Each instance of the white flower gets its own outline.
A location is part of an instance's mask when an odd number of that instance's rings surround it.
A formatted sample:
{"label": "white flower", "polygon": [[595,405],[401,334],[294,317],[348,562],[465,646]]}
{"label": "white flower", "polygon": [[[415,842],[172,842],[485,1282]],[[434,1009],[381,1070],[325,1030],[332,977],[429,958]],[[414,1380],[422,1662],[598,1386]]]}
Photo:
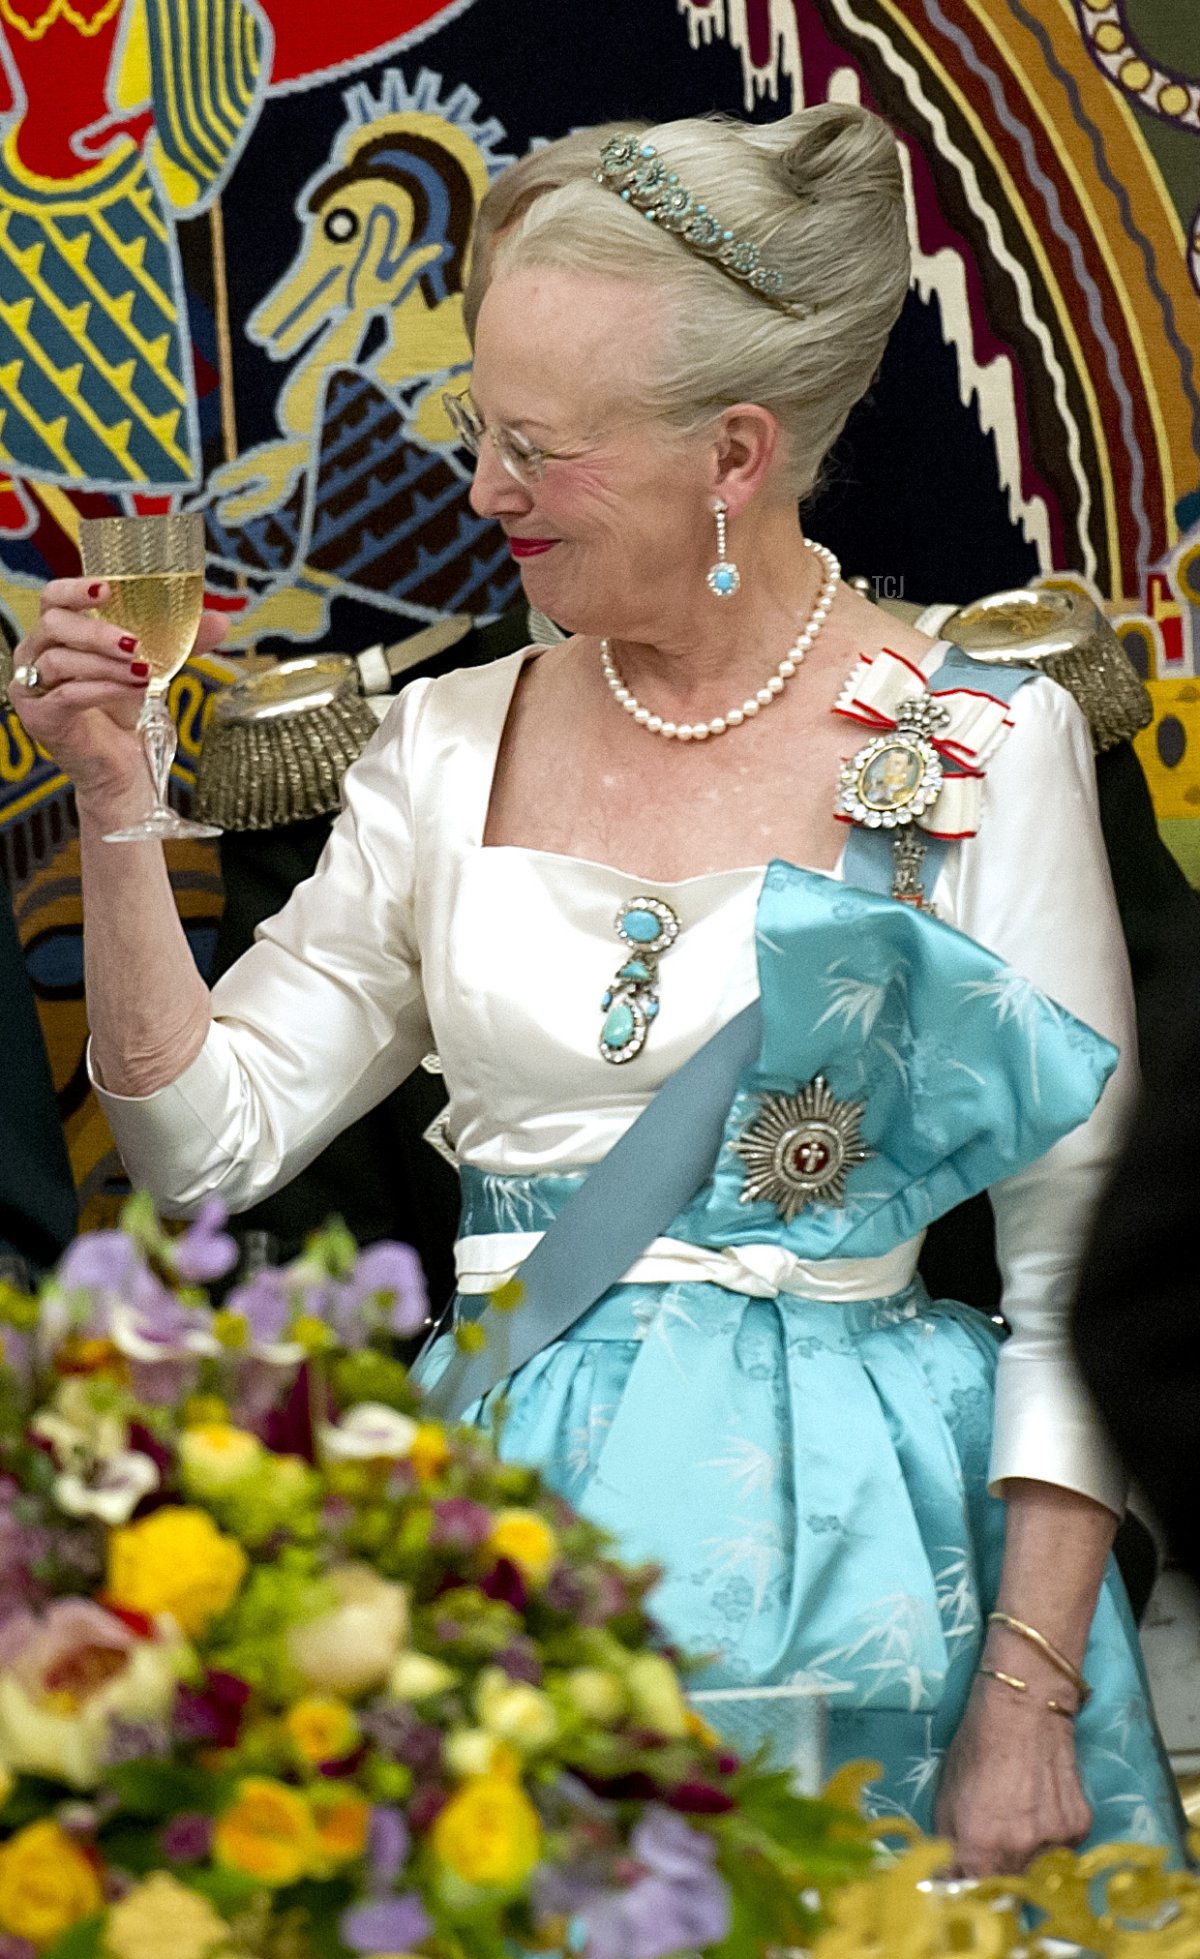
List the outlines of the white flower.
{"label": "white flower", "polygon": [[168,1716],[186,1648],[169,1621],[160,1621],[156,1636],[142,1639],[89,1599],[56,1600],[38,1620],[30,1614],[5,1629],[10,1652],[0,1678],[0,1758],[13,1770],[52,1777],[84,1791],[100,1782],[112,1718],[155,1722]]}
{"label": "white flower", "polygon": [[159,1485],[160,1479],[158,1467],[151,1458],[140,1452],[125,1450],[101,1460],[89,1475],[79,1470],[66,1470],[56,1478],[53,1487],[54,1500],[61,1510],[72,1516],[94,1515],[112,1527],[127,1522],[139,1502]]}
{"label": "white flower", "polygon": [[98,1397],[89,1380],[69,1377],[58,1386],[52,1405],[35,1415],[30,1425],[32,1432],[50,1444],[58,1466],[65,1469],[79,1468],[94,1459],[107,1459],[125,1450],[127,1439],[126,1420]]}
{"label": "white flower", "polygon": [[526,1683],[510,1681],[501,1668],[487,1667],[481,1675],[476,1693],[476,1708],[480,1721],[489,1734],[527,1754],[532,1754],[550,1746],[557,1737],[559,1730],[558,1714],[548,1694]]}
{"label": "white flower", "polygon": [[457,1676],[452,1669],[434,1657],[415,1651],[403,1651],[397,1659],[388,1680],[388,1691],[394,1698],[411,1701],[421,1700],[444,1691],[456,1683]]}
{"label": "white flower", "polygon": [[603,1726],[611,1726],[621,1719],[627,1707],[626,1695],[618,1676],[600,1667],[577,1667],[565,1675],[564,1686],[571,1705],[583,1718]]}
{"label": "white flower", "polygon": [[384,1404],[363,1402],[350,1409],[339,1423],[321,1426],[320,1446],[327,1459],[342,1460],[400,1459],[409,1455],[418,1432],[418,1422]]}
{"label": "white flower", "polygon": [[385,1684],[408,1634],[408,1595],[405,1587],[382,1579],[366,1564],[351,1561],[328,1572],[326,1582],[332,1586],[338,1603],[317,1617],[293,1627],[288,1640],[289,1656],[300,1675],[316,1690],[353,1698]]}
{"label": "white flower", "polygon": [[172,1338],[166,1339],[153,1337],[153,1326],[137,1306],[118,1300],[110,1307],[109,1330],[111,1341],[123,1355],[136,1362],[157,1363],[187,1355],[214,1356],[221,1350],[207,1320],[197,1312],[184,1324],[172,1330]]}
{"label": "white flower", "polygon": [[463,1781],[490,1773],[494,1769],[501,1745],[495,1737],[480,1728],[453,1729],[445,1740],[443,1747],[444,1760],[452,1775]]}

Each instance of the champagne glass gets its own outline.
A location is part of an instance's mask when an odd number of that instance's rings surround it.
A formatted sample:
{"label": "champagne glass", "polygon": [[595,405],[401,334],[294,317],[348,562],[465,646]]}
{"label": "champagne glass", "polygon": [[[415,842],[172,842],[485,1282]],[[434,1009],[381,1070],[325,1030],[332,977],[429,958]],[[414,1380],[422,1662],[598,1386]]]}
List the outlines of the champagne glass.
{"label": "champagne glass", "polygon": [[138,725],[155,793],[155,805],[143,820],[108,835],[105,841],[120,842],[154,839],[218,837],[219,828],[181,818],[169,806],[167,796],[170,774],[177,747],[177,735],[167,702],[168,684],[190,656],[203,610],[205,533],[203,513],[173,513],[164,515],[107,517],[80,521],[80,549],[84,576],[105,581],[112,588],[108,601],[98,609],[100,615],[138,640],[137,657],[150,664],[150,677]]}

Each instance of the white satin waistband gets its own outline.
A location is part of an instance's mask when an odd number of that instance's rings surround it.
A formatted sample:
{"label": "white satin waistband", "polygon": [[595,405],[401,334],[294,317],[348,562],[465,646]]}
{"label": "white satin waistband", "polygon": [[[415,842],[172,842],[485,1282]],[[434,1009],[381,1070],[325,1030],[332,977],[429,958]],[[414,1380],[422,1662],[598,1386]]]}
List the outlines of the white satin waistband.
{"label": "white satin waistband", "polygon": [[[778,1244],[768,1242],[715,1249],[670,1238],[657,1238],[624,1274],[620,1283],[708,1282],[751,1297],[770,1299],[783,1295],[833,1303],[890,1297],[904,1290],[913,1278],[923,1237],[917,1236],[880,1257],[805,1261]],[[465,1235],[455,1247],[459,1292],[468,1295],[487,1294],[512,1278],[543,1236],[542,1232]]]}

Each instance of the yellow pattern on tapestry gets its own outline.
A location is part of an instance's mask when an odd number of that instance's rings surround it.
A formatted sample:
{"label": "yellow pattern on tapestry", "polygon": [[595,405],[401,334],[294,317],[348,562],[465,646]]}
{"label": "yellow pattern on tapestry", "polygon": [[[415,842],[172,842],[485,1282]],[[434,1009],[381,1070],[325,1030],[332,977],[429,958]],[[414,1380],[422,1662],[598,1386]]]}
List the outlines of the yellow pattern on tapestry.
{"label": "yellow pattern on tapestry", "polygon": [[251,114],[262,83],[268,42],[258,12],[244,0],[133,0],[125,23],[114,88],[116,102],[130,112],[153,100],[157,123],[148,146],[160,179],[172,204],[180,210],[194,208],[223,175]]}
{"label": "yellow pattern on tapestry", "polygon": [[84,14],[70,4],[70,0],[48,0],[48,4],[31,20],[12,7],[8,0],[0,0],[0,19],[29,41],[39,41],[59,18],[63,19],[84,37],[96,36],[119,10],[123,0],[107,0],[91,15]]}

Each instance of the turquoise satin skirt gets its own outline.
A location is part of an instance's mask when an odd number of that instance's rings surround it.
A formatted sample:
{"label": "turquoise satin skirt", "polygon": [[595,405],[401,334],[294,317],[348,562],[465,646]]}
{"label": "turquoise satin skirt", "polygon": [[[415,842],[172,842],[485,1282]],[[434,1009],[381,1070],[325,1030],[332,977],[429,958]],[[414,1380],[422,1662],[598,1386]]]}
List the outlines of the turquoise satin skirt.
{"label": "turquoise satin skirt", "polygon": [[[752,1299],[711,1283],[618,1285],[559,1340],[505,1382],[501,1454],[536,1466],[583,1514],[612,1531],[624,1559],[657,1561],[665,1574],[650,1603],[671,1641],[693,1654],[716,1655],[696,1687],[820,1686],[828,1695],[827,1770],[867,1757],[883,1764],[871,1798],[876,1814],[901,1815],[931,1831],[941,1762],[965,1708],[1000,1576],[1006,1510],[986,1489],[999,1330],[977,1311],[929,1297],[919,1281],[892,1298],[836,1305],[789,1297]],[[1118,1572],[1109,1565],[1084,1664],[1095,1694],[1076,1724],[1082,1779],[1095,1818],[1091,1841],[1160,1842],[1182,1857],[1183,1818],[1151,1709],[1136,1633]],[[577,1181],[571,1177],[504,1178],[466,1172],[464,1233],[541,1230]],[[758,1733],[785,1758],[786,1698],[759,1702]],[[453,1348],[443,1338],[419,1371],[426,1386],[438,1379]],[[466,1417],[486,1426],[492,1396]],[[742,1717],[729,1739],[744,1749],[748,1738]]]}

